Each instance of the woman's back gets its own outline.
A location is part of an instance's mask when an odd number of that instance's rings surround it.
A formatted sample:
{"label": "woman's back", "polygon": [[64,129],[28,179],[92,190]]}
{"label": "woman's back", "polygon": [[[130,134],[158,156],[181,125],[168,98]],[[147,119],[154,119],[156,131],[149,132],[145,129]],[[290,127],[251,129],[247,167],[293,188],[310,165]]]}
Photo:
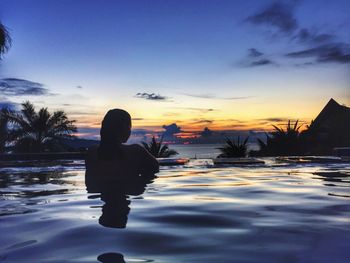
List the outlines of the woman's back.
{"label": "woman's back", "polygon": [[158,172],[158,163],[155,158],[148,153],[145,149],[139,145],[133,144],[135,145],[120,145],[120,147],[118,155],[114,156],[110,159],[103,159],[99,154],[98,147],[93,147],[89,149],[86,160],[86,167],[88,172],[92,174],[92,176],[98,176],[118,178],[124,178],[137,177],[141,175],[141,174],[154,173]]}
{"label": "woman's back", "polygon": [[111,159],[104,159],[99,156],[98,147],[93,147],[89,149],[86,159],[86,182],[89,192],[93,191],[94,192],[109,185],[114,183],[138,180],[142,180],[142,177],[153,175],[159,171],[159,166],[157,160],[147,152],[144,148],[139,145],[121,145],[119,155],[115,156]]}

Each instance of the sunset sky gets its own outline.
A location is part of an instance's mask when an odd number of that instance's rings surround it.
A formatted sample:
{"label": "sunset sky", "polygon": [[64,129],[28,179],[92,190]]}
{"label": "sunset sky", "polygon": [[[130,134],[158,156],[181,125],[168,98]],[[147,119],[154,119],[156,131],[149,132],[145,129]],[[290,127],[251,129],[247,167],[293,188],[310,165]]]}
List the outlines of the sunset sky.
{"label": "sunset sky", "polygon": [[23,101],[28,99],[38,107],[45,106],[52,110],[64,109],[70,117],[76,119],[81,135],[88,137],[96,135],[103,115],[109,108],[123,108],[133,116],[133,127],[140,129],[161,131],[163,126],[175,123],[185,131],[199,131],[207,127],[212,130],[253,130],[270,129],[271,125],[289,119],[298,119],[308,122],[317,115],[331,97],[342,104],[350,105],[350,0],[253,1],[157,0],[147,1],[88,1],[68,0],[52,1],[0,0],[0,19],[12,36],[12,46],[0,63],[0,105],[11,105],[15,108]]}

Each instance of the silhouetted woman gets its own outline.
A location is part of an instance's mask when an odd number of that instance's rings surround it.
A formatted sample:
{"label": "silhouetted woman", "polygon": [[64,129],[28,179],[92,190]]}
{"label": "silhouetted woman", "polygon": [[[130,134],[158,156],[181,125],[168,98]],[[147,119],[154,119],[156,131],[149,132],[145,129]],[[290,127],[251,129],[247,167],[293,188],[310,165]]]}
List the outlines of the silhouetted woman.
{"label": "silhouetted woman", "polygon": [[[142,176],[159,172],[159,166],[157,160],[151,155],[141,146],[136,144],[129,145],[123,144],[126,143],[131,133],[131,117],[126,111],[119,109],[113,109],[108,111],[103,120],[100,132],[101,139],[99,147],[93,147],[89,149],[86,160],[86,181],[88,188],[93,188],[98,187],[101,183],[105,184],[108,182],[128,180],[133,178],[136,179]],[[92,184],[96,182],[96,186]]]}
{"label": "silhouetted woman", "polygon": [[107,112],[103,120],[100,132],[101,138],[100,145],[89,149],[86,160],[86,167],[85,182],[89,193],[101,193],[101,200],[105,202],[102,209],[102,214],[99,220],[100,224],[107,227],[124,228],[126,225],[130,202],[127,196],[134,195],[139,195],[143,193],[147,184],[151,182],[154,177],[154,173],[159,172],[159,166],[157,160],[151,155],[140,145],[125,145],[131,133],[131,117],[126,111],[119,109],[114,109]]}

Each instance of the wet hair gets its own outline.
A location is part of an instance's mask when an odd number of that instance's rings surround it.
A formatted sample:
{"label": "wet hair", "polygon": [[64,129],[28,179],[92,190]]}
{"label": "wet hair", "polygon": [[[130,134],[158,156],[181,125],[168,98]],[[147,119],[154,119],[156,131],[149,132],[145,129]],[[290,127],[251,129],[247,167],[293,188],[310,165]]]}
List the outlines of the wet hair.
{"label": "wet hair", "polygon": [[98,158],[105,160],[111,160],[115,157],[122,157],[122,151],[120,145],[128,139],[129,135],[127,133],[131,126],[131,117],[129,113],[123,110],[119,109],[113,109],[108,111],[104,118],[102,122],[100,133],[101,140],[98,149]]}

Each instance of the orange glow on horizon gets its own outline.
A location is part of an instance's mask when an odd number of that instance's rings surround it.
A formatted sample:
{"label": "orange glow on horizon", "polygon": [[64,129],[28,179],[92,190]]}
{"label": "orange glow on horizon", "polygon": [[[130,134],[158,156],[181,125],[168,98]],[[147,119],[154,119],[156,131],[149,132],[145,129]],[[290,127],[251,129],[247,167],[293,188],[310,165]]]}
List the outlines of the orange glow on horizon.
{"label": "orange glow on horizon", "polygon": [[[285,128],[289,119],[293,125],[296,120],[299,120],[300,131],[304,130],[319,113],[328,101],[314,101],[309,103],[306,101],[296,103],[292,101],[284,102],[280,102],[253,104],[239,102],[235,103],[222,103],[221,108],[216,104],[212,111],[203,110],[196,104],[189,108],[179,107],[166,107],[165,103],[153,104],[157,107],[147,107],[147,111],[138,107],[141,105],[133,104],[126,109],[132,115],[132,130],[138,130],[140,129],[148,131],[147,136],[152,136],[164,131],[163,125],[169,125],[174,123],[181,128],[182,133],[177,135],[182,138],[194,138],[207,127],[212,131],[262,131],[269,132],[274,130],[273,125],[286,129]],[[100,112],[93,115],[75,113],[71,115],[68,113],[69,117],[77,120],[76,124],[79,131],[78,136],[85,136],[85,132],[79,130],[92,129],[99,130],[104,114]],[[146,104],[142,100],[140,104]]]}

